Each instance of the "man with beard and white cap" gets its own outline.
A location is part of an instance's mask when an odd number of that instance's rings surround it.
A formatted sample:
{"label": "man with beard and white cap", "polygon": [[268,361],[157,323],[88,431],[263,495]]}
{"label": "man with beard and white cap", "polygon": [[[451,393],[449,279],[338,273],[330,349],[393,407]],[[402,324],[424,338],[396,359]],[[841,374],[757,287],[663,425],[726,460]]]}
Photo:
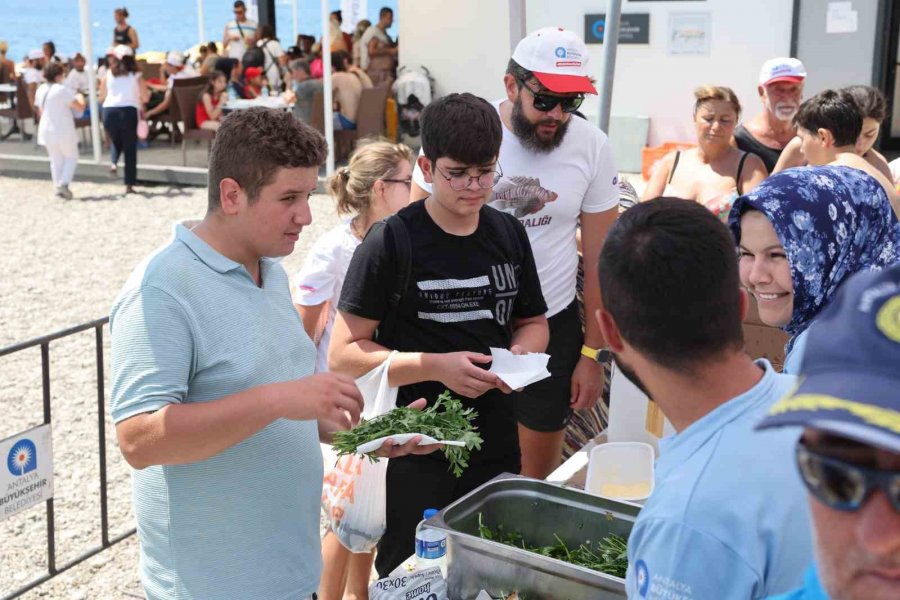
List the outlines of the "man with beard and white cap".
{"label": "man with beard and white cap", "polygon": [[[584,296],[585,314],[593,314],[600,306],[600,295],[596,277],[599,252],[607,232],[618,216],[618,173],[607,134],[582,118],[572,118],[587,94],[597,94],[588,71],[588,51],[582,39],[572,32],[558,27],[546,27],[532,33],[518,43],[503,79],[508,98],[494,102],[503,123],[503,139],[498,160],[503,174],[496,184],[490,206],[515,215],[526,228],[533,251],[544,296],[548,305],[550,377],[525,388],[516,400],[523,475],[544,479],[560,464],[565,430],[573,410],[593,408],[601,393],[603,371],[598,359],[605,344],[596,321],[587,318],[583,334],[576,297],[576,279],[578,264],[577,233],[580,223],[585,275]],[[430,187],[416,167],[412,199],[422,199],[430,193]]]}
{"label": "man with beard and white cap", "polygon": [[797,135],[791,121],[799,108],[802,99],[804,82],[807,75],[803,62],[795,58],[779,57],[768,60],[764,63],[760,72],[758,91],[764,110],[746,124],[741,124],[735,129],[734,138],[737,147],[742,150],[756,154],[762,159],[768,172],[772,173],[783,149]]}
{"label": "man with beard and white cap", "polygon": [[167,79],[165,84],[148,84],[150,88],[157,92],[165,92],[161,101],[146,112],[146,118],[154,117],[168,110],[174,101],[174,96],[173,89],[175,80],[194,77],[197,75],[195,71],[184,63],[184,55],[175,50],[168,52],[164,69]]}

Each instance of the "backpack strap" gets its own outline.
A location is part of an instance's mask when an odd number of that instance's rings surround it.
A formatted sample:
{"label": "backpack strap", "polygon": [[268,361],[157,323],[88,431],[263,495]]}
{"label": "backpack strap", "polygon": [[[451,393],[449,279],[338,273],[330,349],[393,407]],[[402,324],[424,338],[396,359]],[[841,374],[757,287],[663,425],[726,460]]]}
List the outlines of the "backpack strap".
{"label": "backpack strap", "polygon": [[388,300],[388,308],[384,318],[379,325],[376,331],[376,337],[379,343],[392,335],[396,325],[399,306],[411,279],[412,265],[412,256],[410,236],[407,227],[401,218],[395,214],[385,220],[385,227],[391,234],[394,244],[396,269],[392,292]]}
{"label": "backpack strap", "polygon": [[488,206],[482,213],[486,218],[490,220],[502,237],[503,246],[514,248],[518,253],[521,260],[524,256],[524,254],[521,242],[515,223],[518,219],[511,215]]}

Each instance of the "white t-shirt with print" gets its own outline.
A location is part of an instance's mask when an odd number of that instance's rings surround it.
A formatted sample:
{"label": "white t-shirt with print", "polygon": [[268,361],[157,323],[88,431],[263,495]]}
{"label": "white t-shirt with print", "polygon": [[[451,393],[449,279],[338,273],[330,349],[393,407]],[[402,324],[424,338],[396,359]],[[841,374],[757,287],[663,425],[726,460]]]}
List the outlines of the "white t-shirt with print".
{"label": "white t-shirt with print", "polygon": [[258,25],[257,22],[247,19],[239,24],[235,20],[229,21],[226,25],[226,31],[229,36],[233,34],[240,37],[229,41],[226,49],[226,53],[228,57],[241,60],[245,51],[251,46],[253,42],[250,38],[255,38]]}
{"label": "white t-shirt with print", "polygon": [[301,269],[294,278],[293,290],[295,303],[304,306],[316,306],[328,301],[328,315],[326,325],[318,346],[315,372],[328,372],[327,355],[330,337],[345,276],[353,254],[360,242],[352,232],[349,218],[340,225],[330,230],[318,238],[307,256]]}
{"label": "white t-shirt with print", "polygon": [[[585,120],[573,115],[562,143],[547,154],[525,149],[515,134],[503,125],[503,137],[498,161],[504,175],[494,188],[490,203],[492,207],[514,214],[525,227],[531,243],[544,297],[548,307],[547,317],[553,316],[567,307],[575,297],[578,260],[576,233],[581,212],[595,213],[617,208],[619,199],[618,172],[608,138],[599,128]],[[430,192],[432,187],[425,181],[417,164],[412,179],[423,189]],[[537,205],[545,200],[543,208],[532,214],[525,214],[529,206]],[[492,103],[499,113],[500,100]]]}

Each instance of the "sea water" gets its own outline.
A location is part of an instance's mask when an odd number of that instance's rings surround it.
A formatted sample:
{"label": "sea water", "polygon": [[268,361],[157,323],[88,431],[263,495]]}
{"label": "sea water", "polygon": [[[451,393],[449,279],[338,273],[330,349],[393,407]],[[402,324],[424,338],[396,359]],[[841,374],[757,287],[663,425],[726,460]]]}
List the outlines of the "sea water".
{"label": "sea water", "polygon": [[[197,0],[89,0],[93,58],[101,57],[111,44],[115,24],[113,13],[115,8],[126,6],[130,14],[128,22],[138,32],[140,45],[138,53],[154,50],[164,51],[188,49],[199,42]],[[0,38],[9,43],[7,57],[18,64],[31,49],[40,49],[43,42],[51,40],[55,43],[58,55],[68,57],[82,50],[79,0],[0,0],[0,12],[3,16],[3,26],[0,30]],[[233,18],[233,2],[229,0],[203,0],[204,22],[203,41],[221,41],[225,23]],[[320,0],[296,0],[299,32],[314,36],[317,40],[321,35]],[[285,49],[294,44],[293,9],[294,0],[275,0],[277,34]],[[396,39],[400,15],[397,9],[398,0],[370,0],[367,4],[367,18],[373,23],[377,22],[380,8],[385,6],[394,9],[394,25],[387,33]],[[329,0],[330,10],[341,9],[341,0]]]}

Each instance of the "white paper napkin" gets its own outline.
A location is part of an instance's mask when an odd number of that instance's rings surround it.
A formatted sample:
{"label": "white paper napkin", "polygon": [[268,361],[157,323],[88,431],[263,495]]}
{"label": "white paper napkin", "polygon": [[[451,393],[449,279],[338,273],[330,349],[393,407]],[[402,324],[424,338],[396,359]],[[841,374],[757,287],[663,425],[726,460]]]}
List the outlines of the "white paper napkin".
{"label": "white paper napkin", "polygon": [[492,363],[490,371],[495,374],[512,389],[519,389],[550,376],[547,366],[550,356],[544,353],[530,353],[517,356],[506,349],[491,347]]}

